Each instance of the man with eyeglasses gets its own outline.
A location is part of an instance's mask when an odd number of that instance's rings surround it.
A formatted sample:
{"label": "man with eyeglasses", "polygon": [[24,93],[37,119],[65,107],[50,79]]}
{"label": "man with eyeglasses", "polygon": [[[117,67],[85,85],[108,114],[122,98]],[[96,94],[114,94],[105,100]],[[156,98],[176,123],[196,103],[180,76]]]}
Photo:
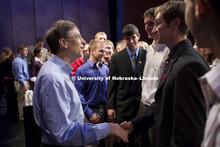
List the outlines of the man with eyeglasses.
{"label": "man with eyeglasses", "polygon": [[[145,29],[146,31],[149,39],[153,39],[153,43],[147,48],[146,62],[144,68],[143,75],[143,79],[145,79],[146,80],[142,80],[142,89],[141,100],[140,105],[138,111],[138,115],[141,115],[146,109],[150,107],[151,104],[155,101],[154,97],[163,71],[164,64],[169,52],[169,49],[163,44],[159,44],[158,42],[159,36],[158,32],[153,32],[154,23],[155,17],[154,15],[155,11],[155,7],[154,7],[145,11],[144,16],[143,14]],[[146,129],[146,133],[141,134],[143,135],[138,136],[138,142],[140,147],[150,146],[150,145],[152,141],[153,131],[153,127],[148,129],[150,130],[148,132]],[[144,78],[155,78],[156,76],[156,79],[151,80],[147,80]]]}
{"label": "man with eyeglasses", "polygon": [[84,123],[84,115],[82,106],[77,92],[74,85],[71,72],[72,70],[71,63],[82,55],[80,49],[84,48],[85,40],[81,36],[78,27],[72,22],[63,20],[59,20],[51,26],[51,28],[45,33],[46,41],[53,54],[50,59],[46,62],[39,72],[35,85],[33,103],[33,111],[34,115],[37,125],[41,128],[42,132],[41,140],[44,147],[74,146],[82,146],[93,143],[103,138],[108,136],[110,134],[118,136],[124,141],[126,142],[128,141],[126,131],[120,128],[117,124],[109,123],[102,123],[98,124]]}
{"label": "man with eyeglasses", "polygon": [[[127,24],[123,29],[123,40],[127,43],[127,47],[123,50],[113,55],[111,61],[109,72],[110,79],[108,82],[107,94],[107,98],[108,116],[110,120],[114,120],[119,123],[130,120],[136,116],[140,100],[141,94],[141,82],[140,78],[142,75],[146,58],[146,50],[138,47],[138,40],[140,39],[140,35],[137,27],[132,24]],[[135,147],[134,135],[129,138],[129,144],[121,144],[117,146],[128,146]]]}

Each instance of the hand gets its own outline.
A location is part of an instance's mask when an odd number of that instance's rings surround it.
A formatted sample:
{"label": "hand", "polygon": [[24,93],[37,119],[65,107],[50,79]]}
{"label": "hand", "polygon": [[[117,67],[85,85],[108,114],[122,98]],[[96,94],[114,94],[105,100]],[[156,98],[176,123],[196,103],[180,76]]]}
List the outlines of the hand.
{"label": "hand", "polygon": [[25,92],[30,88],[26,85],[23,86],[23,91]]}
{"label": "hand", "polygon": [[108,123],[110,128],[110,134],[120,138],[126,143],[130,142],[128,140],[128,130],[126,130],[120,127],[118,124]]}
{"label": "hand", "polygon": [[109,119],[111,120],[115,120],[116,118],[116,111],[113,109],[108,109],[108,113],[107,111]]}
{"label": "hand", "polygon": [[98,114],[95,113],[90,117],[90,121],[93,123],[99,123],[100,122],[100,118],[101,118]]}
{"label": "hand", "polygon": [[126,130],[128,130],[129,135],[134,129],[132,122],[129,122],[125,121],[121,123],[120,126],[121,127]]}

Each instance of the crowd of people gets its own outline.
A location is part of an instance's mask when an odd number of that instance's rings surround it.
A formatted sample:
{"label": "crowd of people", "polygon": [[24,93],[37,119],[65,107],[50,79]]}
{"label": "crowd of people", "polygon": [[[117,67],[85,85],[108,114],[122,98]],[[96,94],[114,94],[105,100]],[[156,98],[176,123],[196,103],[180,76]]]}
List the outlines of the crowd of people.
{"label": "crowd of people", "polygon": [[[147,9],[143,15],[143,21],[148,38],[152,40],[151,44],[141,41],[138,28],[133,24],[128,24],[123,27],[122,33],[123,39],[116,42],[116,46],[109,40],[106,32],[98,32],[89,43],[84,40],[77,25],[71,21],[61,20],[57,21],[47,30],[45,37],[49,50],[43,47],[45,41],[41,38],[37,38],[35,46],[26,46],[21,44],[17,48],[18,54],[16,58],[9,47],[3,48],[0,60],[1,75],[1,97],[6,95],[8,102],[8,114],[19,115],[19,119],[23,120],[23,107],[25,91],[31,88],[34,92],[33,101],[33,113],[36,123],[41,129],[41,138],[42,146],[47,147],[72,146],[103,147],[118,147],[175,146],[198,146],[211,147],[220,145],[220,67],[219,63],[220,53],[219,31],[218,26],[220,22],[220,10],[218,2],[214,0],[196,0],[175,1],[171,0],[159,6]],[[195,41],[194,47],[187,37],[190,29]],[[13,109],[14,113],[9,110]]]}

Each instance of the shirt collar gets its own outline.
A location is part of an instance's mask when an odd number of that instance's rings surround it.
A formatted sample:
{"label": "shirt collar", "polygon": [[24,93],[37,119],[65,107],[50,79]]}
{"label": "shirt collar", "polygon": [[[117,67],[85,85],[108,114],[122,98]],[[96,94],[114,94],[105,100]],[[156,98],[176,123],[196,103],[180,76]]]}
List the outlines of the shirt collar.
{"label": "shirt collar", "polygon": [[51,58],[48,60],[51,61],[61,68],[62,68],[62,70],[68,74],[72,74],[71,73],[73,69],[72,67],[60,58],[57,56],[53,54],[52,54]]}
{"label": "shirt collar", "polygon": [[90,66],[93,67],[94,67],[94,66],[98,68],[99,67],[101,67],[103,63],[102,62],[98,62],[97,64],[92,61],[89,59],[87,61]]}
{"label": "shirt collar", "polygon": [[43,61],[42,57],[41,59],[35,56],[35,58],[34,58],[36,61],[42,63],[40,64],[44,64]]}
{"label": "shirt collar", "polygon": [[139,50],[139,46],[136,50],[135,48],[135,51],[130,50],[127,46],[126,49],[128,53],[130,58],[131,58],[132,51],[133,52],[137,53],[136,54],[136,57],[138,57]]}
{"label": "shirt collar", "polygon": [[166,45],[164,44],[160,44],[158,43],[154,40],[152,44],[152,47],[154,50],[159,52],[164,50],[166,47]]}

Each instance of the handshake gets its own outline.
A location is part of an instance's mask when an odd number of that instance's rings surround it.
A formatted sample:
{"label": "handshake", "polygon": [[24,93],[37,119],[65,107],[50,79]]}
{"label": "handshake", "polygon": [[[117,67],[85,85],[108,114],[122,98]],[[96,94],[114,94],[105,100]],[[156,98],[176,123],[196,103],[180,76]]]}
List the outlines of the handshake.
{"label": "handshake", "polygon": [[130,133],[134,130],[133,125],[131,122],[127,122],[125,121],[119,125],[117,124],[112,123],[108,123],[108,124],[110,128],[110,134],[115,136],[120,138],[118,139],[117,139],[120,143],[120,139],[124,141],[126,143],[128,143],[129,142],[128,137]]}

